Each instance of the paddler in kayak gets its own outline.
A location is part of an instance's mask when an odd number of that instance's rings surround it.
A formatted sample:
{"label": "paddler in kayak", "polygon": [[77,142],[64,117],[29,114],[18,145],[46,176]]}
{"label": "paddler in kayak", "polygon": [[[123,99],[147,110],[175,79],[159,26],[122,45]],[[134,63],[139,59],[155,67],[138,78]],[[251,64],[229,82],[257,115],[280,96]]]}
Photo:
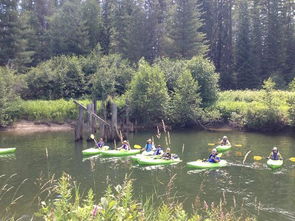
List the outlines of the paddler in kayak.
{"label": "paddler in kayak", "polygon": [[267,159],[276,160],[283,160],[283,159],[280,153],[279,152],[277,147],[273,147],[272,151]]}
{"label": "paddler in kayak", "polygon": [[122,146],[117,149],[120,150],[127,150],[125,151],[130,150],[130,146],[127,140],[125,140],[122,142]]}
{"label": "paddler in kayak", "polygon": [[150,152],[155,149],[154,146],[154,145],[151,139],[148,139],[146,144],[145,147],[144,146],[146,152]]}
{"label": "paddler in kayak", "polygon": [[166,151],[162,156],[163,159],[170,160],[172,156],[171,153],[171,149],[168,147],[166,150]]}
{"label": "paddler in kayak", "polygon": [[96,143],[97,148],[102,148],[105,144],[102,137],[101,139],[100,137],[99,142]]}
{"label": "paddler in kayak", "polygon": [[156,149],[154,153],[154,155],[158,156],[163,154],[163,149],[162,151],[161,145],[157,145]]}
{"label": "paddler in kayak", "polygon": [[230,146],[231,145],[229,141],[227,136],[223,136],[222,140],[220,141],[220,145],[223,146]]}
{"label": "paddler in kayak", "polygon": [[207,161],[208,162],[212,163],[216,163],[220,162],[220,157],[218,157],[218,153],[216,149],[214,149],[216,148],[212,149],[212,151]]}

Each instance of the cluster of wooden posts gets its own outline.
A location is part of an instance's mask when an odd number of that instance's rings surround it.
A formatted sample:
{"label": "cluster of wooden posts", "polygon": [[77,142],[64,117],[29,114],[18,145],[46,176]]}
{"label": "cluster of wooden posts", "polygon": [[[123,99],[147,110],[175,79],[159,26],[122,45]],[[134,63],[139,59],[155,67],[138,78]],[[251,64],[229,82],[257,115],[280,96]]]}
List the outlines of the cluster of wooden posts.
{"label": "cluster of wooden posts", "polygon": [[[74,99],[74,103],[77,105],[78,111],[78,118],[75,127],[75,141],[79,141],[83,139],[85,135],[88,139],[90,134],[94,134],[98,131],[100,135],[104,140],[109,141],[118,140],[122,140],[123,138],[121,127],[122,126],[118,127],[118,109],[117,105],[113,102],[109,101],[104,104],[106,108],[103,108],[103,117],[97,116],[96,106],[96,102],[94,102],[85,106]],[[128,120],[128,117],[126,117],[125,122],[127,119],[127,124],[132,125]],[[132,130],[132,126],[128,128]],[[126,130],[126,128],[123,129]]]}

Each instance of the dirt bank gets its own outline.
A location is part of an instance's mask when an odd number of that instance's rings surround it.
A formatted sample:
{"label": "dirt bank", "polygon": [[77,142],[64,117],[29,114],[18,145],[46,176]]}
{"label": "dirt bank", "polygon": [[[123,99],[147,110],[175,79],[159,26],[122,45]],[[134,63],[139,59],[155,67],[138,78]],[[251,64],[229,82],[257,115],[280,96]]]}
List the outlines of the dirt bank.
{"label": "dirt bank", "polygon": [[0,129],[0,131],[14,132],[21,133],[33,133],[37,132],[56,131],[69,131],[74,129],[74,124],[72,123],[65,123],[61,124],[44,122],[37,122],[27,121],[21,120],[23,121],[14,122],[13,125],[3,128]]}

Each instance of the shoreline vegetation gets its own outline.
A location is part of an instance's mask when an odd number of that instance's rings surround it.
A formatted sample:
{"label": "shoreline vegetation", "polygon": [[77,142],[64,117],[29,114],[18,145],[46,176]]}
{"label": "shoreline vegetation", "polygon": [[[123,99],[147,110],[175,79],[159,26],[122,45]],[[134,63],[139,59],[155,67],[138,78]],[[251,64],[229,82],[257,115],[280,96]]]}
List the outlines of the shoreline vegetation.
{"label": "shoreline vegetation", "polygon": [[[272,92],[271,106],[269,107],[266,103],[265,91],[262,90],[258,91],[244,90],[246,91],[228,91],[218,92],[218,99],[214,105],[210,107],[212,112],[214,109],[215,118],[202,119],[202,124],[204,124],[208,130],[235,130],[264,131],[275,126],[274,130],[278,131],[287,128],[294,128],[294,104],[290,103],[295,96],[295,92],[277,90]],[[20,131],[27,132],[48,131],[73,130],[78,113],[77,108],[72,100],[58,99],[60,100],[20,100],[12,104],[11,115],[14,117],[12,123],[8,126],[0,128],[0,131]],[[123,109],[127,104],[120,98],[114,101]],[[137,129],[150,129],[156,125],[138,125]],[[88,104],[92,101],[84,99],[78,101],[84,104]],[[98,101],[97,104],[98,112],[102,102]],[[274,107],[273,113],[269,113]]]}
{"label": "shoreline vegetation", "polygon": [[[55,220],[78,220],[93,221],[112,220],[116,221],[127,220],[133,220],[166,221],[170,220],[181,221],[209,221],[213,220],[236,221],[256,221],[256,215],[249,213],[242,202],[234,197],[228,200],[224,192],[219,201],[217,198],[215,202],[202,201],[197,195],[191,209],[190,213],[183,207],[183,203],[178,198],[175,192],[174,181],[175,175],[170,178],[165,193],[160,196],[154,195],[144,199],[140,196],[136,196],[133,192],[133,181],[126,175],[124,180],[121,185],[109,185],[102,196],[98,197],[92,189],[82,192],[80,185],[67,174],[64,173],[58,180],[54,175],[48,180],[41,178],[37,181],[39,194],[36,198],[37,207],[33,215],[24,215],[19,219],[26,218],[28,219],[39,218],[50,221]],[[9,215],[9,210],[0,216],[6,220],[20,220]],[[14,204],[18,203],[20,197],[14,200]],[[259,207],[257,211],[259,214]]]}

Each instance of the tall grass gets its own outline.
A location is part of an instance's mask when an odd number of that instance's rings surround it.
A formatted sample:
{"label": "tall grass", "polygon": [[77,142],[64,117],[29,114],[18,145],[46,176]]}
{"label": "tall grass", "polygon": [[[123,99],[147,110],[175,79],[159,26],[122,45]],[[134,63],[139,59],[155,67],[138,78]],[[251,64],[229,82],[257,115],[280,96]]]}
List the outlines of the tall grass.
{"label": "tall grass", "polygon": [[292,114],[290,100],[295,96],[295,92],[283,91],[272,91],[267,93],[265,90],[255,91],[246,90],[244,91],[228,91],[220,92],[218,101],[215,105],[215,107],[221,114],[223,120],[229,122],[233,125],[241,128],[245,128],[251,130],[257,130],[261,131],[266,130],[277,130],[287,126],[291,126],[292,118]]}
{"label": "tall grass", "polygon": [[[70,100],[58,99],[60,100],[28,100],[26,101],[22,100],[14,104],[13,111],[14,111],[13,115],[16,120],[21,119],[21,120],[42,121],[46,121],[62,123],[69,120],[73,120],[77,118],[78,110],[77,106]],[[86,105],[92,102],[89,100],[80,100],[79,102]],[[100,104],[98,101],[98,108]]]}
{"label": "tall grass", "polygon": [[[251,221],[256,219],[252,216],[250,216],[240,207],[235,206],[227,210],[226,200],[221,200],[216,206],[213,202],[210,206],[205,201],[203,205],[199,205],[192,214],[189,214],[183,209],[182,204],[174,200],[170,197],[158,206],[154,205],[151,201],[147,200],[145,203],[134,198],[132,180],[125,179],[123,185],[111,186],[108,187],[103,197],[97,200],[91,188],[85,196],[81,195],[77,183],[73,181],[69,175],[64,174],[50,191],[53,196],[60,196],[47,201],[40,202],[40,209],[35,215],[41,217],[45,220],[93,220],[101,221],[108,220],[116,221],[127,220],[138,220],[142,221],[146,220],[153,221],[194,221],[209,220],[232,221],[246,220]],[[168,192],[166,196],[173,196],[171,187],[168,187]]]}

